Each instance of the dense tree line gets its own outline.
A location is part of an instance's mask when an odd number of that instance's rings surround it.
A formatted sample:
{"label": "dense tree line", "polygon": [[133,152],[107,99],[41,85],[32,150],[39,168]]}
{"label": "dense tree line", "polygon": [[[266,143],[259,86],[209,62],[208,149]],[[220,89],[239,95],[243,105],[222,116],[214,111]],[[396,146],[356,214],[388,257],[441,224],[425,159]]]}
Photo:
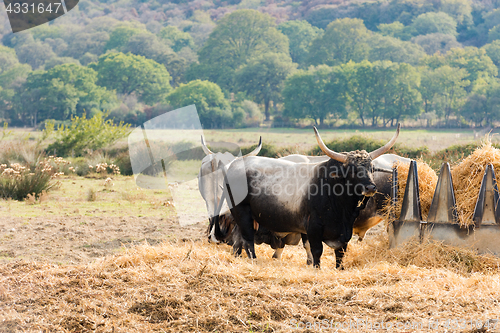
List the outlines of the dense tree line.
{"label": "dense tree line", "polygon": [[90,115],[107,110],[111,117],[136,125],[163,112],[194,103],[198,109],[203,126],[211,128],[253,126],[263,121],[272,121],[275,126],[288,126],[312,121],[320,125],[392,126],[399,121],[421,119],[429,126],[483,126],[500,120],[500,84],[498,69],[500,62],[500,2],[459,0],[351,2],[339,0],[291,2],[256,1],[179,1],[162,4],[155,1],[131,1],[119,4],[106,1],[89,0],[81,3],[78,8],[54,22],[17,34],[8,33],[5,17],[0,17],[0,117],[15,125],[36,126],[48,119],[67,121],[75,116]]}

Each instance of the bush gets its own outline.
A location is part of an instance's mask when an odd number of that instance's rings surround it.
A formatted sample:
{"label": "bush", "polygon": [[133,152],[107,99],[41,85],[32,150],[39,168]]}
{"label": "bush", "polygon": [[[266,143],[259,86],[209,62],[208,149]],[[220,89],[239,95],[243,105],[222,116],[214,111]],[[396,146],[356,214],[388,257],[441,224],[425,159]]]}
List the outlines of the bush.
{"label": "bush", "polygon": [[[374,150],[384,145],[386,142],[382,140],[378,140],[359,135],[355,135],[343,140],[335,139],[327,143],[326,142],[327,147],[337,152],[346,152],[358,150],[365,150],[369,152]],[[309,155],[322,155],[323,153],[318,145],[309,152]]]}
{"label": "bush", "polygon": [[[262,148],[257,156],[261,156],[273,158],[279,157],[278,152],[278,150],[274,145],[266,143],[262,143]],[[254,150],[257,146],[257,144],[256,144],[249,147],[242,147],[241,150],[242,155],[245,155],[249,153]]]}
{"label": "bush", "polygon": [[36,164],[34,168],[16,163],[10,165],[4,164],[0,165],[0,197],[5,199],[10,198],[17,200],[23,200],[30,195],[38,198],[44,193],[56,187],[59,183],[53,180],[63,174],[57,170],[62,164],[67,165],[67,162],[61,159],[56,159],[50,157],[44,159]]}
{"label": "bush", "polygon": [[[54,133],[56,141],[46,149],[50,152],[56,150],[57,155],[62,156],[82,156],[86,150],[96,150],[112,144],[121,138],[129,134],[129,129],[130,125],[126,125],[121,122],[117,125],[111,120],[105,120],[107,114],[100,113],[95,115],[90,119],[86,119],[85,114],[81,117],[73,117],[71,125],[67,126],[61,125]],[[46,131],[51,132],[50,128]]]}
{"label": "bush", "polygon": [[426,147],[409,148],[405,146],[396,146],[394,149],[394,153],[401,156],[413,159],[416,159],[422,157],[426,157],[430,156],[430,150]]}

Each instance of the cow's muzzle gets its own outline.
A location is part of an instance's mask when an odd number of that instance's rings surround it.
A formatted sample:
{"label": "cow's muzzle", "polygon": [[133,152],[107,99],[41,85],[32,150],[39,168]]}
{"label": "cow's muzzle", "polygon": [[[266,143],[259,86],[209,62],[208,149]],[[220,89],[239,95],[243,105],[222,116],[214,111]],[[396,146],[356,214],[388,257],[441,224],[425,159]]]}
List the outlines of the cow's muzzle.
{"label": "cow's muzzle", "polygon": [[368,185],[366,186],[365,186],[362,194],[365,196],[370,197],[375,195],[376,191],[376,186],[374,185]]}

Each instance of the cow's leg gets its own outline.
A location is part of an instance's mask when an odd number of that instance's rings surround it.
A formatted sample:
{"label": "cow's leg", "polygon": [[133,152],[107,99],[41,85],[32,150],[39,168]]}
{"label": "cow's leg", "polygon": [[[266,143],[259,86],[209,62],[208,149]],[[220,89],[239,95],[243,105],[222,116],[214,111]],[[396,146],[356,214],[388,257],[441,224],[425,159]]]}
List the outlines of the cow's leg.
{"label": "cow's leg", "polygon": [[243,246],[243,242],[242,238],[240,234],[239,234],[235,237],[234,241],[232,249],[233,249],[233,255],[237,257],[241,256]]}
{"label": "cow's leg", "polygon": [[272,258],[276,259],[281,260],[281,257],[284,249],[284,245],[282,248],[277,248],[274,253],[272,257]]}
{"label": "cow's leg", "polygon": [[243,246],[249,258],[254,259],[256,258],[254,247],[254,221],[251,214],[251,210],[249,206],[240,205],[236,207],[231,211],[241,231],[241,235],[243,239]]}
{"label": "cow's leg", "polygon": [[323,252],[323,229],[321,221],[315,220],[315,221],[310,217],[309,226],[307,229],[307,238],[309,242],[312,255],[313,259],[313,267],[320,269],[320,258]]}
{"label": "cow's leg", "polygon": [[311,252],[311,247],[309,241],[307,237],[307,234],[301,234],[303,245],[307,255],[307,265],[311,265],[313,262],[313,256]]}
{"label": "cow's leg", "polygon": [[336,249],[335,250],[336,264],[336,268],[339,269],[343,269],[342,263],[343,257],[347,248],[347,243],[344,243],[340,248]]}

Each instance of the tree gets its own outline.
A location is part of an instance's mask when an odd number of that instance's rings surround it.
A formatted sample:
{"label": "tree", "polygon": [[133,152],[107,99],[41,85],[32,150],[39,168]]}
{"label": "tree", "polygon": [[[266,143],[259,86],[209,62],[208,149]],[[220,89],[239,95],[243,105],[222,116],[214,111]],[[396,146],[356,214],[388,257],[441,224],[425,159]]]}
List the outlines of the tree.
{"label": "tree", "polygon": [[429,34],[416,36],[411,39],[412,43],[414,43],[422,47],[428,55],[433,55],[437,53],[444,54],[453,48],[460,48],[463,46],[457,41],[455,36],[446,34],[438,33],[431,33]]}
{"label": "tree", "polygon": [[465,48],[459,48],[451,49],[446,55],[446,63],[451,66],[461,68],[466,70],[468,74],[466,78],[472,84],[479,78],[487,76],[492,77],[496,76],[498,74],[498,70],[491,59],[487,55],[485,50],[470,46]]}
{"label": "tree", "polygon": [[93,69],[72,64],[65,64],[56,66],[48,71],[38,71],[30,73],[26,81],[22,86],[15,100],[15,108],[20,117],[25,121],[31,121],[31,125],[35,127],[39,121],[46,119],[66,120],[76,115],[99,110],[107,103],[114,101],[114,96],[105,89],[96,85],[97,77],[97,73]]}
{"label": "tree", "polygon": [[411,25],[412,30],[414,35],[424,35],[432,33],[438,33],[447,34],[455,36],[457,35],[457,22],[452,17],[447,14],[443,12],[429,12],[420,15],[415,19]]}
{"label": "tree", "polygon": [[278,28],[282,33],[288,37],[290,50],[290,54],[292,61],[301,65],[304,64],[308,57],[309,53],[309,49],[312,41],[324,32],[321,29],[314,27],[306,21],[300,20],[292,20],[281,23]]}
{"label": "tree", "polygon": [[399,40],[399,39],[387,36],[382,36],[378,34],[373,34],[368,43],[370,46],[369,61],[379,61],[388,60],[399,63],[404,62],[414,65],[418,64],[420,59],[426,55],[422,47],[413,43]]}
{"label": "tree", "polygon": [[50,46],[40,41],[34,41],[30,34],[29,37],[22,43],[16,45],[16,53],[20,62],[29,64],[34,70],[39,68],[48,60],[52,58],[57,57]]}
{"label": "tree", "polygon": [[497,69],[500,65],[500,40],[496,40],[491,43],[485,45],[481,48],[486,51],[486,55],[490,58],[497,67]]}
{"label": "tree", "polygon": [[167,95],[172,89],[170,82],[171,77],[165,67],[152,60],[146,58],[142,56],[137,56],[132,54],[114,53],[109,53],[100,57],[97,63],[90,64],[90,67],[96,70],[98,74],[98,84],[118,93],[128,95],[134,93],[138,96],[139,100],[149,105],[164,101]]}
{"label": "tree", "polygon": [[121,51],[124,46],[128,44],[129,41],[132,36],[141,34],[142,33],[147,32],[147,30],[137,27],[137,25],[125,24],[121,24],[114,29],[111,33],[109,37],[109,41],[106,43],[105,50],[113,50]]}
{"label": "tree", "polygon": [[500,120],[500,82],[496,79],[490,79],[485,86],[481,87],[468,96],[467,100],[461,110],[461,114],[464,118],[473,122],[476,126],[480,126],[483,124],[491,124],[495,121]]}
{"label": "tree", "polygon": [[321,65],[315,68],[311,67],[308,71],[300,70],[291,75],[286,81],[283,93],[285,108],[284,115],[296,119],[308,118],[313,119],[317,125],[323,125],[325,120],[330,116],[337,118],[345,117],[346,113],[345,84],[346,82],[343,71],[340,67],[330,67],[325,65]]}
{"label": "tree", "polygon": [[47,60],[44,65],[44,69],[47,70],[48,70],[56,66],[69,63],[75,64],[79,66],[80,66],[80,62],[77,60],[73,58],[69,57],[54,57],[54,58]]}
{"label": "tree", "polygon": [[421,111],[421,95],[418,89],[421,82],[420,76],[416,69],[410,65],[405,63],[400,63],[395,69],[394,81],[390,82],[391,89],[387,89],[387,94],[385,98],[384,127],[386,122],[391,121],[391,127],[398,123],[402,117],[415,117],[419,115]]}
{"label": "tree", "polygon": [[500,25],[497,25],[489,30],[488,35],[488,42],[492,42],[500,39]]}
{"label": "tree", "polygon": [[236,71],[235,80],[237,85],[241,91],[245,91],[248,95],[253,96],[256,101],[264,104],[266,120],[270,120],[269,106],[271,101],[276,102],[283,87],[283,83],[287,77],[297,66],[291,61],[290,57],[284,54],[271,53],[267,53],[253,59]]}
{"label": "tree", "polygon": [[466,27],[473,24],[472,19],[471,10],[472,12],[472,1],[468,0],[440,0],[440,11],[444,12],[454,18],[459,25]]}
{"label": "tree", "polygon": [[167,41],[169,45],[175,52],[179,52],[184,47],[194,48],[195,44],[193,39],[189,33],[180,31],[179,29],[173,26],[168,26],[163,28],[158,32],[157,36],[161,39]]}
{"label": "tree", "polygon": [[381,35],[386,36],[397,38],[398,38],[405,41],[409,40],[411,38],[411,34],[408,28],[409,27],[404,26],[401,22],[396,21],[389,24],[381,24],[377,27]]}
{"label": "tree", "polygon": [[26,64],[20,64],[15,53],[14,49],[2,46],[0,46],[0,113],[4,119],[7,117],[11,110],[16,89],[23,83],[31,70],[30,66]]}
{"label": "tree", "polygon": [[365,61],[358,64],[351,62],[343,66],[347,79],[347,92],[351,108],[356,111],[364,127],[369,117],[371,120],[371,125],[376,127],[381,119],[384,126],[390,121],[392,125],[403,117],[419,115],[421,99],[420,94],[417,89],[420,82],[420,78],[417,71],[409,64],[399,64],[388,61],[379,61],[372,63]]}
{"label": "tree", "polygon": [[369,47],[368,40],[371,34],[364,25],[362,20],[356,19],[345,18],[331,22],[327,27],[323,36],[316,38],[312,43],[310,51],[309,63],[313,65],[325,64],[333,66],[349,62],[350,61],[359,62],[368,58],[369,52]]}
{"label": "tree", "polygon": [[71,57],[77,59],[88,53],[98,56],[105,52],[106,46],[110,38],[109,34],[105,31],[101,31],[89,32],[85,28],[85,31],[77,32],[68,42],[68,46],[66,50],[63,55],[67,57]]}
{"label": "tree", "polygon": [[287,38],[275,28],[274,19],[270,16],[259,12],[255,10],[238,10],[220,19],[216,27],[203,47],[199,52],[199,57],[200,65],[195,67],[191,70],[192,76],[196,76],[206,78],[224,88],[230,90],[234,83],[234,74],[236,70],[248,60],[268,52],[289,54]]}
{"label": "tree", "polygon": [[422,79],[420,89],[425,103],[426,111],[430,111],[431,106],[438,116],[444,116],[447,123],[449,123],[450,116],[456,112],[461,108],[465,101],[466,92],[465,88],[471,83],[467,80],[468,72],[464,69],[459,69],[446,65],[433,69],[427,69],[422,72]]}
{"label": "tree", "polygon": [[172,107],[179,108],[194,104],[196,106],[203,128],[220,128],[224,126],[232,126],[233,116],[231,112],[229,101],[225,98],[220,87],[216,84],[208,81],[195,80],[186,84],[182,84],[171,93],[167,98]]}

